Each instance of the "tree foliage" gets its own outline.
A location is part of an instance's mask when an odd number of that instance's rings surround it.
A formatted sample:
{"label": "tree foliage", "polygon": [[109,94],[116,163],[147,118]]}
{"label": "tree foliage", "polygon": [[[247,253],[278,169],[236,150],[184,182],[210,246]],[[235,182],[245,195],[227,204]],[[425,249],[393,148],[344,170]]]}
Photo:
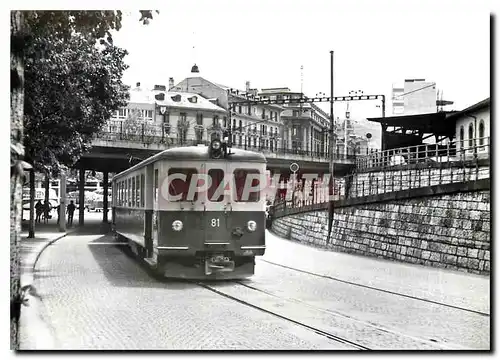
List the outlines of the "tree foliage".
{"label": "tree foliage", "polygon": [[[25,155],[24,142],[24,128],[25,62],[29,67],[30,60],[34,62],[46,58],[46,49],[40,48],[40,52],[30,53],[29,48],[39,38],[52,36],[66,41],[75,34],[95,43],[99,40],[101,45],[112,44],[111,30],[117,30],[121,28],[122,13],[118,11],[22,11],[16,10],[11,12],[10,24],[11,28],[10,80],[11,86],[11,168],[10,187],[11,191],[10,206],[11,219],[10,234],[11,261],[10,266],[10,290],[11,310],[10,319],[11,341],[11,349],[18,349],[19,345],[18,328],[21,306],[24,302],[25,291],[20,285],[20,257],[19,244],[21,227],[22,201],[22,187],[24,170],[30,167],[23,159]],[[139,20],[146,24],[153,16],[152,11],[140,11],[141,16]],[[81,111],[88,108],[79,105]]]}
{"label": "tree foliage", "polygon": [[[123,60],[127,52],[109,43],[96,47],[93,40],[78,34],[74,34],[67,39],[48,35],[43,37],[33,38],[26,50],[25,79],[25,148],[28,161],[37,165],[38,170],[42,170],[41,165],[55,172],[61,163],[69,167],[74,164],[84,152],[88,150],[92,137],[110,117],[112,112],[125,105],[128,98],[128,87],[123,84],[121,79],[126,66]],[[34,55],[44,51],[44,58],[33,61]]]}

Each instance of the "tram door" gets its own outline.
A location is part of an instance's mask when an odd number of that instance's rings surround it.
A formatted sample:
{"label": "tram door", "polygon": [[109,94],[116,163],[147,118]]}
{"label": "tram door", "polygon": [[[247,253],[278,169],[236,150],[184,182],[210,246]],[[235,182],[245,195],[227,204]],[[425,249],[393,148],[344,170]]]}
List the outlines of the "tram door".
{"label": "tram door", "polygon": [[226,195],[229,185],[227,185],[229,168],[226,163],[220,164],[217,163],[212,166],[207,166],[207,173],[211,180],[211,184],[207,191],[207,209],[204,221],[205,237],[205,244],[210,243],[224,243],[227,239],[227,229],[229,225],[229,218],[231,213],[230,196]]}
{"label": "tram door", "polygon": [[152,211],[151,232],[151,239],[152,240],[148,241],[147,248],[150,257],[156,262],[158,257],[158,252],[157,248],[158,244],[158,232],[159,228],[158,213],[159,186],[159,164],[151,167],[151,172],[148,165],[148,175],[153,173],[152,186],[147,188],[152,189],[152,194],[148,195],[152,197]]}

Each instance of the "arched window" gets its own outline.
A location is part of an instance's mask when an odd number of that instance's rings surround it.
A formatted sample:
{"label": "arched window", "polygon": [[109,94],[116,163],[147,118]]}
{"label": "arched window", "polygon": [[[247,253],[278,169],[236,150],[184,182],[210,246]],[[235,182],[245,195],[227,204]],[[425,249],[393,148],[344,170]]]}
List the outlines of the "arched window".
{"label": "arched window", "polygon": [[468,142],[469,148],[472,148],[473,146],[474,128],[472,123],[469,124],[468,133]]}
{"label": "arched window", "polygon": [[460,148],[463,148],[464,146],[464,126],[462,126],[460,127],[460,131],[459,140]]}
{"label": "arched window", "polygon": [[480,120],[479,127],[479,144],[482,145],[484,144],[485,130],[484,124],[484,120]]}

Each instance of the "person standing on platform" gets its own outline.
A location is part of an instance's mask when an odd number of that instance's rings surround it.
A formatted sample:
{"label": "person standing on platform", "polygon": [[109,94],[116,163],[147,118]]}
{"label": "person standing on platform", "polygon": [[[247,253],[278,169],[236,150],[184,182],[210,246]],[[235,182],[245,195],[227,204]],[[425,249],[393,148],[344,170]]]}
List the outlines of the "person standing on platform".
{"label": "person standing on platform", "polygon": [[73,220],[74,212],[76,208],[73,201],[70,201],[70,203],[67,207],[68,221],[68,226],[72,226]]}

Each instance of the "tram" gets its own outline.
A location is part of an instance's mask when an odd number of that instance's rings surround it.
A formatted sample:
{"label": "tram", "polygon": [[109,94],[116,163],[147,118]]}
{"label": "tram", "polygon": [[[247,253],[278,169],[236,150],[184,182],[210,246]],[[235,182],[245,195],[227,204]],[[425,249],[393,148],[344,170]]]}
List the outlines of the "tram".
{"label": "tram", "polygon": [[127,242],[135,254],[161,275],[170,278],[201,279],[241,279],[254,275],[255,257],[265,255],[265,212],[266,200],[260,185],[266,183],[266,158],[260,153],[231,148],[216,138],[209,146],[203,145],[167,149],[116,175],[112,180],[112,224],[116,236]]}

